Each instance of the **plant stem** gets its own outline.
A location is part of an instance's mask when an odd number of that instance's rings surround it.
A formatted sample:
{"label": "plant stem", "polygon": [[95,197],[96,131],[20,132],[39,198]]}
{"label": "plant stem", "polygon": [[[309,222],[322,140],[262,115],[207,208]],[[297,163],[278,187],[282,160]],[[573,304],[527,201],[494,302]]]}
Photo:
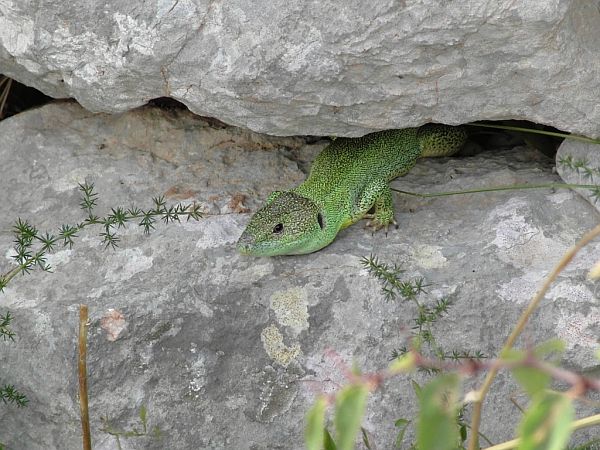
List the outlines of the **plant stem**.
{"label": "plant stem", "polygon": [[[493,445],[492,441],[485,435],[481,432],[479,432],[479,436],[483,438],[489,445]],[[463,424],[469,429],[471,429],[471,428],[470,424],[466,423]]]}
{"label": "plant stem", "polygon": [[[600,425],[600,414],[596,414],[598,415],[591,416],[572,422],[570,427],[572,431],[573,431],[595,425]],[[484,450],[507,450],[514,449],[518,447],[520,443],[520,439],[515,439],[490,447],[488,447]]]}
{"label": "plant stem", "polygon": [[5,274],[3,276],[6,285],[7,283],[26,267],[30,267],[33,262],[39,257],[44,255],[46,253],[43,251],[39,251],[36,255],[26,260],[19,266],[14,268]]}
{"label": "plant stem", "polygon": [[87,366],[86,362],[87,348],[88,306],[81,304],[79,318],[79,338],[78,342],[79,352],[78,370],[79,384],[79,391],[80,407],[82,431],[83,445],[83,450],[91,450],[91,441],[88,402],[87,379]]}
{"label": "plant stem", "polygon": [[469,194],[487,192],[532,189],[555,188],[562,189],[567,188],[571,189],[576,188],[590,189],[597,188],[597,185],[570,184],[562,183],[545,183],[543,184],[522,184],[506,186],[501,186],[486,188],[481,188],[457,191],[451,191],[436,193],[418,193],[391,188],[391,190],[402,194],[421,197],[436,197],[456,195]]}
{"label": "plant stem", "polygon": [[497,125],[477,123],[471,123],[465,125],[471,126],[478,127],[499,129],[511,131],[516,131],[535,134],[545,135],[549,136],[575,140],[581,141],[587,143],[600,144],[600,139],[596,139],[590,138],[583,136],[549,131],[525,128],[521,127],[502,125]]}
{"label": "plant stem", "polygon": [[[586,234],[572,247],[565,253],[559,262],[546,279],[537,294],[533,297],[525,311],[522,314],[517,324],[510,335],[507,339],[500,353],[503,354],[513,346],[516,340],[523,330],[532,314],[536,309],[551,285],[556,279],[560,273],[572,260],[577,253],[585,246],[600,234],[600,224]],[[469,442],[468,450],[477,450],[479,447],[478,439],[482,408],[483,401],[490,388],[493,381],[498,372],[498,368],[492,368],[488,373],[481,388],[477,393],[477,397],[474,402],[473,413],[471,423],[471,438]]]}
{"label": "plant stem", "polygon": [[1,87],[7,79],[6,86],[5,86],[0,94],[0,118],[1,120],[4,114],[5,113],[3,113],[6,102],[7,101],[12,82],[11,78],[6,77],[0,84]]}

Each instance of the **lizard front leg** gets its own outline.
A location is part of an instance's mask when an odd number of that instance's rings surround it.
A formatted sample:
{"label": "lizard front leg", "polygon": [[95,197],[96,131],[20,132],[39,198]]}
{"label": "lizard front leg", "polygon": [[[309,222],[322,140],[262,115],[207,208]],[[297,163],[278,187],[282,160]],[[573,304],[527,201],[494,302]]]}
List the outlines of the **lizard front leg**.
{"label": "lizard front leg", "polygon": [[[375,231],[383,228],[387,229],[391,223],[395,225],[392,195],[391,191],[387,182],[383,180],[376,180],[367,186],[360,194],[355,205],[355,210],[353,216],[353,222],[363,219],[370,219],[366,225]],[[373,209],[373,213],[368,213]]]}

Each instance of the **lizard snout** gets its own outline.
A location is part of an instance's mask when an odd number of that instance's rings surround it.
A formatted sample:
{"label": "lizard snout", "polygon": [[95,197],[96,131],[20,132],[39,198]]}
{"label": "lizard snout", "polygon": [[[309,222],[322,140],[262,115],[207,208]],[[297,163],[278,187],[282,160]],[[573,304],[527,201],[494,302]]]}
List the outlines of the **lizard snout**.
{"label": "lizard snout", "polygon": [[255,242],[255,240],[253,236],[245,230],[240,237],[237,242],[236,247],[238,252],[244,255],[248,255],[250,252],[252,247]]}

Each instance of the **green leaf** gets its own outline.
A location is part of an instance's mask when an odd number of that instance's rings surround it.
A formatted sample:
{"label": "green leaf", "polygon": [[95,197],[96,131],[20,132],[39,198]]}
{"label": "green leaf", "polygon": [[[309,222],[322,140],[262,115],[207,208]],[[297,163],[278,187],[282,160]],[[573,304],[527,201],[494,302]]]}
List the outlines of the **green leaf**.
{"label": "green leaf", "polygon": [[422,392],[422,388],[416,381],[412,380],[411,379],[411,384],[416,395],[419,400],[421,397]]}
{"label": "green leaf", "polygon": [[446,374],[438,377],[423,387],[419,396],[420,404],[420,409],[417,426],[417,448],[432,450],[455,450],[459,441],[459,432],[456,420],[458,409],[457,403],[459,384],[459,377],[455,374]]}
{"label": "green leaf", "polygon": [[324,450],[337,450],[337,447],[331,435],[327,429],[324,429],[324,437],[323,446]]}
{"label": "green leaf", "polygon": [[513,348],[509,348],[500,353],[500,357],[504,360],[508,362],[519,362],[525,359],[526,355],[524,351],[515,349]]}
{"label": "green leaf", "polygon": [[399,428],[399,430],[395,443],[395,448],[401,448],[404,437],[405,434],[411,421],[406,419],[399,419],[395,421],[395,427]]}
{"label": "green leaf", "polygon": [[352,450],[354,447],[355,440],[360,427],[365,407],[368,394],[368,390],[366,386],[362,384],[355,384],[344,387],[338,394],[336,398],[335,427],[339,450]]}
{"label": "green leaf", "polygon": [[[513,369],[512,372],[516,379],[529,396],[532,397],[545,390],[550,381],[550,376],[541,370],[525,366],[520,366]],[[502,353],[502,359],[509,362],[518,363],[523,363],[528,357],[526,352],[514,349],[508,349]]]}
{"label": "green leaf", "polygon": [[574,412],[571,400],[565,396],[554,393],[537,396],[525,414],[519,428],[519,435],[521,439],[518,450],[563,450],[566,446],[569,440],[571,433],[571,429],[570,425],[574,418]]}
{"label": "green leaf", "polygon": [[305,441],[306,448],[309,450],[321,450],[325,437],[325,431],[324,427],[325,417],[325,413],[327,402],[324,397],[320,397],[311,408],[308,412],[306,416]]}
{"label": "green leaf", "polygon": [[512,370],[514,376],[519,383],[531,398],[545,390],[549,383],[551,378],[549,374],[539,369],[524,367],[518,367]]}
{"label": "green leaf", "polygon": [[[518,367],[512,370],[515,377],[524,390],[532,397],[546,389],[551,379],[547,373],[541,370],[524,366]],[[533,356],[537,359],[541,359],[551,354],[560,355],[564,351],[565,345],[561,340],[556,339],[547,341],[537,346],[533,351]],[[503,353],[503,358],[512,362],[519,362],[526,361],[530,354],[522,351],[512,349]]]}
{"label": "green leaf", "polygon": [[534,355],[539,358],[542,358],[552,353],[556,353],[560,355],[560,354],[564,353],[566,345],[562,340],[558,339],[554,339],[544,342],[537,346],[534,350]]}
{"label": "green leaf", "polygon": [[407,353],[394,359],[394,361],[389,365],[388,370],[391,374],[396,374],[408,372],[414,370],[415,366],[415,357],[413,353]]}
{"label": "green leaf", "polygon": [[572,423],[575,417],[574,410],[571,399],[570,399],[563,395],[557,407],[558,410],[555,423],[550,435],[547,450],[560,450],[565,448],[569,442],[572,431],[571,423]]}

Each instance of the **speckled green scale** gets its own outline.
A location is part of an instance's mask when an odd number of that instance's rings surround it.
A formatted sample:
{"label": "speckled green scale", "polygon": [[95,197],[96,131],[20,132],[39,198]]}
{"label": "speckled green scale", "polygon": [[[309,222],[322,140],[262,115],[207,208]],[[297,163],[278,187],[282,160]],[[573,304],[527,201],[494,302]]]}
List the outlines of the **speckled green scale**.
{"label": "speckled green scale", "polygon": [[[466,133],[463,128],[431,124],[422,127],[385,131],[369,134],[360,138],[338,138],[322,151],[315,160],[308,178],[300,185],[289,191],[273,192],[263,207],[254,215],[238,242],[238,249],[241,253],[259,256],[267,256],[310,253],[320,249],[332,242],[339,231],[363,218],[371,218],[370,226],[378,229],[394,223],[391,191],[388,184],[390,180],[407,173],[414,165],[419,157],[450,156],[460,150],[466,139]],[[369,213],[373,207],[375,212]]]}

